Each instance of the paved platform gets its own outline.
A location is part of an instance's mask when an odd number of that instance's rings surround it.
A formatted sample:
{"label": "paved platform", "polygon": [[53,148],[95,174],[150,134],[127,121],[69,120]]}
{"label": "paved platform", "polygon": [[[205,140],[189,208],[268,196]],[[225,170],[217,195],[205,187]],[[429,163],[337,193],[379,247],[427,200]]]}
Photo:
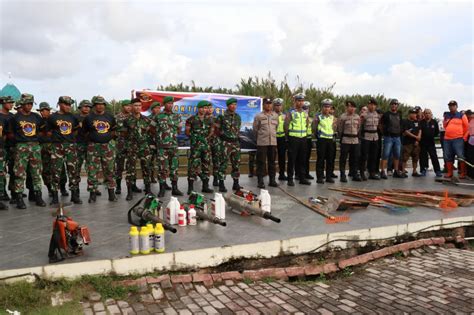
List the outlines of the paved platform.
{"label": "paved platform", "polygon": [[[459,217],[474,217],[474,207],[460,208],[446,214],[437,209],[423,208],[413,208],[409,214],[395,215],[381,209],[369,207],[365,210],[358,210],[350,213],[351,222],[329,225],[324,223],[324,219],[310,210],[298,204],[286,196],[277,188],[269,188],[272,199],[272,213],[283,221],[279,224],[256,217],[242,217],[229,211],[226,212],[227,228],[203,222],[195,226],[179,228],[176,234],[166,233],[166,251],[177,253],[184,250],[192,250],[291,239],[302,237],[349,231],[353,231],[373,228],[444,219],[454,220]],[[18,210],[11,204],[9,210],[0,212],[0,271],[5,270],[48,265],[47,253],[53,218],[50,214],[51,209],[35,207],[29,202],[27,210]],[[136,201],[126,202],[124,194],[120,195],[118,202],[108,202],[105,192],[94,205],[88,204],[84,177],[81,186],[81,194],[84,204],[72,207],[72,218],[89,227],[93,243],[85,249],[85,255],[68,260],[64,263],[115,259],[128,256],[128,233],[129,227],[126,217],[127,210]],[[303,186],[287,187],[285,182],[280,182],[289,191],[303,198],[319,195],[328,196],[335,195],[341,197],[340,193],[329,191],[326,187],[354,187],[372,189],[394,188],[415,189],[447,189],[458,192],[473,193],[472,189],[445,186],[435,182],[432,174],[424,178],[394,179],[356,183],[341,183],[318,185],[313,181],[311,186]],[[244,174],[241,181],[243,186],[257,192],[256,178],[250,179]],[[179,185],[182,191],[186,191],[186,178],[180,178]],[[167,203],[171,193],[167,191],[167,196],[162,200]],[[227,187],[231,188],[231,180],[227,179]],[[154,192],[158,191],[158,185],[153,185]],[[63,201],[68,201],[70,197],[63,197]],[[200,181],[195,186],[200,189]],[[134,200],[139,199],[137,193]]]}

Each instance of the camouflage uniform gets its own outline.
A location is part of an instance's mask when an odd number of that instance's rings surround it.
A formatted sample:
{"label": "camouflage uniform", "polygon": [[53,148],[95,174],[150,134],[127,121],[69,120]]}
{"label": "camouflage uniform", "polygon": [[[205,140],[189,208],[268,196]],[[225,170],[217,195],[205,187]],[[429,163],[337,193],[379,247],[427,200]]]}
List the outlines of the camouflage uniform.
{"label": "camouflage uniform", "polygon": [[145,187],[149,187],[151,183],[151,151],[148,144],[148,132],[151,121],[148,117],[141,115],[138,118],[131,114],[123,123],[123,128],[127,133],[125,144],[125,149],[127,153],[126,180],[127,186],[130,186],[134,184],[136,180],[136,168],[137,160],[140,160]]}
{"label": "camouflage uniform", "polygon": [[208,138],[210,134],[212,123],[212,119],[205,116],[202,119],[196,114],[187,119],[186,126],[190,128],[190,155],[188,161],[188,178],[195,180],[199,174],[202,181],[209,180],[209,172],[211,156],[211,152]]}
{"label": "camouflage uniform", "polygon": [[[124,124],[125,120],[127,120],[131,115],[127,113],[121,112],[115,116],[115,118],[117,125],[116,151],[115,170],[115,179],[118,183],[122,180],[122,176],[124,169],[125,164],[125,160],[127,156],[127,149],[125,137],[121,136],[121,132],[125,131]],[[130,103],[128,101],[128,106]]]}
{"label": "camouflage uniform", "polygon": [[80,182],[81,173],[82,165],[86,162],[87,158],[87,147],[88,145],[84,130],[82,127],[82,123],[84,119],[87,116],[77,115],[76,117],[79,123],[79,128],[76,135],[76,143],[77,159],[76,168],[77,182]]}
{"label": "camouflage uniform", "polygon": [[220,165],[218,174],[219,180],[224,180],[228,162],[229,159],[232,167],[231,175],[234,180],[238,180],[240,176],[239,168],[240,166],[240,145],[239,136],[241,124],[241,118],[239,114],[230,112],[227,109],[224,114],[217,117],[216,123],[217,127],[220,131],[220,140],[218,147]]}

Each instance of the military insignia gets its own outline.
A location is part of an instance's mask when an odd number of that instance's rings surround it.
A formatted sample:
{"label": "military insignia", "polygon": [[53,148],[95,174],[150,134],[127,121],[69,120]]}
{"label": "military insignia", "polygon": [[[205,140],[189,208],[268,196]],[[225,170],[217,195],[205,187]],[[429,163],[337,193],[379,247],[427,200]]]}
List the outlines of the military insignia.
{"label": "military insignia", "polygon": [[35,136],[36,134],[36,125],[37,124],[26,121],[20,121],[19,123],[22,130],[25,136],[30,137]]}
{"label": "military insignia", "polygon": [[72,130],[72,123],[67,121],[61,120],[57,120],[57,122],[56,122],[59,128],[60,133],[63,135],[67,135],[71,134]]}
{"label": "military insignia", "polygon": [[98,133],[100,134],[104,134],[108,132],[109,132],[110,126],[109,122],[106,121],[94,120],[93,125]]}

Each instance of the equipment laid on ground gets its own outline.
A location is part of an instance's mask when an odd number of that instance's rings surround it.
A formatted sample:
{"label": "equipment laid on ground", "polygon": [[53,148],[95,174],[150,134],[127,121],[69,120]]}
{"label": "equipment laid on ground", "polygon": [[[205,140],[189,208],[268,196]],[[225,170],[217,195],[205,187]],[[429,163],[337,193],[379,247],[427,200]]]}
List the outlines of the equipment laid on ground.
{"label": "equipment laid on ground", "polygon": [[[320,215],[324,217],[327,224],[332,224],[346,222],[350,221],[350,218],[347,216],[334,216],[328,213],[327,197],[326,201],[318,196],[317,200],[322,204],[327,204],[323,207],[312,201],[310,202],[302,199],[290,193],[281,187],[279,186],[278,188],[287,195],[297,202],[301,204]],[[336,207],[334,210],[338,209]]]}
{"label": "equipment laid on ground", "polygon": [[330,211],[344,211],[353,209],[354,210],[361,209],[365,209],[369,206],[369,202],[355,200],[345,199],[340,199],[332,197],[330,198],[320,196],[316,197],[312,197],[308,198],[308,202],[314,205],[320,205],[329,212]]}
{"label": "equipment laid on ground", "polygon": [[158,216],[161,209],[162,202],[156,197],[152,194],[147,194],[135,203],[128,211],[128,222],[132,225],[145,227],[147,223],[152,223],[154,224],[161,223],[164,229],[173,233],[175,233],[178,231],[172,225],[166,222]]}
{"label": "equipment laid on ground", "polygon": [[252,192],[248,190],[240,189],[234,192],[229,192],[224,198],[227,204],[231,207],[233,211],[243,216],[256,215],[268,220],[271,220],[277,223],[281,223],[281,220],[271,214],[271,198],[267,190],[262,189],[260,194],[261,195],[257,196]]}
{"label": "equipment laid on ground", "polygon": [[207,221],[211,223],[216,224],[223,226],[227,225],[225,221],[225,203],[224,199],[220,193],[215,193],[214,199],[208,199],[202,194],[193,191],[189,196],[187,201],[184,203],[189,225],[196,225],[196,219],[198,220]]}
{"label": "equipment laid on ground", "polygon": [[435,182],[446,184],[450,184],[461,187],[474,187],[474,183],[469,183],[468,181],[459,179],[458,177],[454,176],[450,178],[435,178]]}
{"label": "equipment laid on ground", "polygon": [[49,263],[55,263],[71,257],[75,257],[83,254],[83,249],[84,245],[89,245],[91,241],[90,235],[87,226],[82,226],[64,214],[64,209],[61,203],[56,212],[56,217],[53,223],[53,231],[50,242],[48,255],[49,259]]}

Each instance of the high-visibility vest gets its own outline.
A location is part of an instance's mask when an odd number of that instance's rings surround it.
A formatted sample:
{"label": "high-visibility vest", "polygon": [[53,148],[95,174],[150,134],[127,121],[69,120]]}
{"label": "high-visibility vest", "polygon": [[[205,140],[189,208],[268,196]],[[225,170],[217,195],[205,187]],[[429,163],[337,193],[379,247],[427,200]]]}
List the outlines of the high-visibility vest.
{"label": "high-visibility vest", "polygon": [[284,125],[285,115],[283,114],[279,114],[278,119],[278,124],[276,136],[277,138],[284,137],[285,135],[284,129]]}
{"label": "high-visibility vest", "polygon": [[311,124],[308,124],[307,129],[306,138],[311,139],[312,137],[312,129]]}
{"label": "high-visibility vest", "polygon": [[302,138],[306,137],[307,133],[307,113],[303,111],[302,112],[294,111],[290,113],[292,117],[290,124],[289,125],[289,136],[295,137]]}
{"label": "high-visibility vest", "polygon": [[318,138],[333,139],[335,133],[334,132],[333,124],[334,122],[334,116],[330,115],[331,116],[324,116],[320,114],[321,115],[318,115],[319,120],[318,127]]}

